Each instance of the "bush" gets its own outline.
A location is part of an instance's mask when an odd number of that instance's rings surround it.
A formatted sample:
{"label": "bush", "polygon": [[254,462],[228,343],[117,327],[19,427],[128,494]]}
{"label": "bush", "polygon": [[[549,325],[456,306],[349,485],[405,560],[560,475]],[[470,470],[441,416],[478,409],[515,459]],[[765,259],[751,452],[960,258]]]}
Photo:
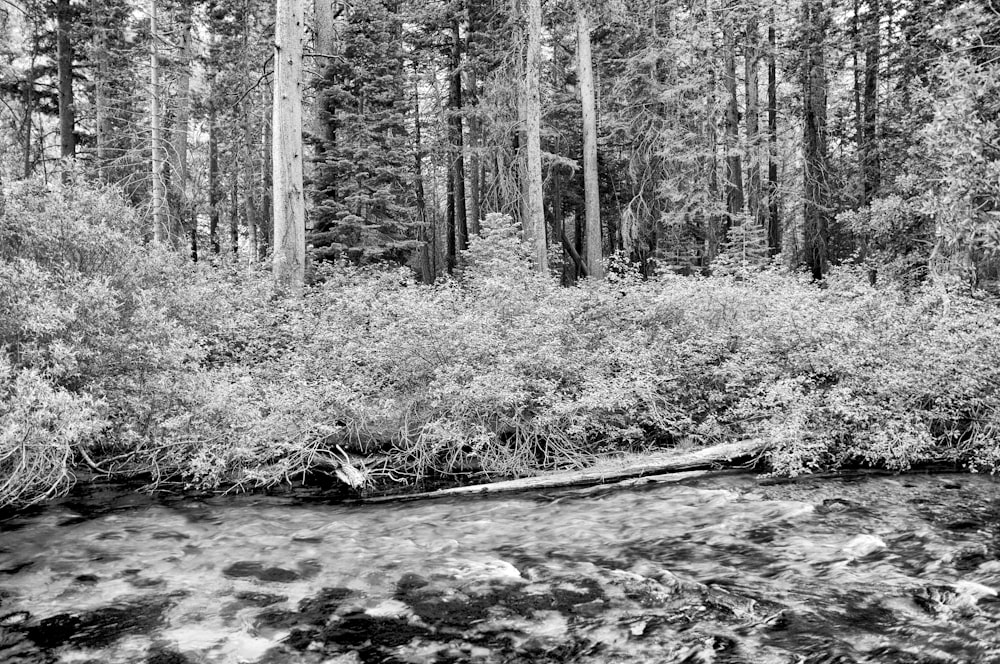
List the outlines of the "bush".
{"label": "bush", "polygon": [[0,231],[0,394],[0,504],[30,504],[69,487],[74,469],[89,466],[114,474],[145,474],[155,483],[170,479],[205,487],[265,488],[322,472],[354,488],[462,473],[508,476],[586,464],[599,455],[704,445],[746,437],[764,441],[772,471],[793,475],[858,463],[901,469],[927,461],[946,461],[992,471],[998,467],[1000,344],[996,337],[1000,308],[968,291],[947,290],[941,281],[921,289],[873,288],[861,268],[835,271],[821,290],[802,276],[764,267],[711,278],[667,275],[646,280],[624,272],[604,282],[563,289],[531,271],[511,220],[492,215],[464,257],[460,277],[432,286],[417,285],[408,270],[326,268],[301,301],[273,299],[267,275],[187,263],[173,254],[143,245],[135,214],[109,191],[60,193],[30,188],[12,193]]}

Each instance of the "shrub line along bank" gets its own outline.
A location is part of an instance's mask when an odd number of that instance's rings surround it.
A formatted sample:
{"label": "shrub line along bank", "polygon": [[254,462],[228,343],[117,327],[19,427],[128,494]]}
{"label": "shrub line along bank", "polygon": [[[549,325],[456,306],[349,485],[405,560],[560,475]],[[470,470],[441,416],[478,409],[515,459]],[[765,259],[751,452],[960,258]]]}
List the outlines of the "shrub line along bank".
{"label": "shrub line along bank", "polygon": [[993,472],[1000,464],[997,440],[1000,373],[999,309],[994,302],[932,284],[918,289],[868,286],[866,275],[846,268],[834,272],[821,290],[799,275],[775,268],[710,278],[667,275],[645,280],[625,272],[603,283],[565,289],[530,272],[516,231],[506,219],[494,215],[466,254],[459,278],[432,286],[417,285],[406,270],[324,269],[301,302],[273,300],[267,276],[221,259],[216,266],[192,265],[170,252],[146,246],[136,214],[112,193],[79,189],[57,192],[27,184],[9,196],[0,235],[0,505],[22,505],[53,498],[73,484],[74,471],[93,465],[116,476],[147,475],[154,482],[179,478],[191,487],[268,488],[320,470],[353,487],[404,485],[467,471],[491,478],[520,476],[541,469],[582,467],[605,454],[712,445],[750,438],[763,440],[770,471],[795,475],[860,463],[900,470],[925,461],[950,461]]}

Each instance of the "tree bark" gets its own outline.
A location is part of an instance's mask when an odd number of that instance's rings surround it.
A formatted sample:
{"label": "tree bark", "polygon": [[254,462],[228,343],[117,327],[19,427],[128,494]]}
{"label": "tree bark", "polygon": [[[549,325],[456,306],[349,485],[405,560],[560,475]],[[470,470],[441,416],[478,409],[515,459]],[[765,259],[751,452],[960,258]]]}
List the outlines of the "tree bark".
{"label": "tree bark", "polygon": [[31,20],[31,29],[32,33],[29,65],[26,74],[24,97],[23,142],[23,177],[27,178],[31,176],[34,166],[31,149],[34,106],[35,69],[38,52],[38,42],[37,25]]}
{"label": "tree bark", "polygon": [[336,55],[337,45],[337,20],[339,16],[339,0],[314,0],[314,50],[318,56],[317,60],[319,73],[314,84],[317,90],[316,100],[313,106],[312,123],[312,133],[315,141],[328,142],[332,139],[330,124],[324,119],[324,111],[323,90],[325,86],[325,73],[330,62],[329,57]]}
{"label": "tree bark", "polygon": [[878,194],[881,182],[881,167],[878,146],[877,124],[878,102],[878,81],[880,57],[880,31],[881,9],[879,0],[869,0],[864,34],[865,48],[865,64],[863,98],[862,168],[864,176],[864,203],[868,205]]}
{"label": "tree bark", "polygon": [[723,33],[724,63],[723,82],[727,98],[725,119],[726,141],[726,204],[728,215],[726,227],[740,223],[744,202],[744,195],[742,179],[742,162],[739,151],[739,112],[737,96],[737,81],[735,63],[736,43],[734,29],[733,2],[729,3],[729,15],[723,17],[722,24]]}
{"label": "tree bark", "polygon": [[174,125],[171,131],[171,148],[168,156],[171,169],[170,184],[173,205],[170,216],[170,240],[178,249],[190,233],[189,225],[194,221],[188,219],[190,213],[187,192],[188,169],[187,150],[191,96],[191,14],[185,12],[182,16],[180,51],[177,59],[178,69],[176,88],[176,108]]}
{"label": "tree bark", "polygon": [[95,118],[95,152],[98,182],[109,183],[108,151],[107,146],[110,133],[109,110],[109,103],[107,91],[109,72],[108,60],[107,29],[101,26],[97,26],[93,38],[94,56],[94,96]]}
{"label": "tree bark", "polygon": [[233,156],[232,163],[232,171],[230,175],[230,197],[229,220],[229,250],[233,256],[237,256],[239,248],[239,220],[238,171],[237,160]]}
{"label": "tree bark", "polygon": [[777,46],[774,10],[773,5],[769,11],[768,42],[768,135],[769,141],[768,160],[768,243],[770,254],[774,256],[781,252],[781,230],[779,214],[778,181],[778,146],[777,123],[777,69],[776,65],[777,57]]}
{"label": "tree bark", "polygon": [[209,239],[210,249],[213,254],[220,254],[219,227],[220,216],[219,207],[219,146],[218,135],[219,131],[216,106],[214,100],[209,101],[209,152],[208,175],[209,219]]}
{"label": "tree bark", "polygon": [[151,131],[151,164],[152,170],[151,199],[154,241],[158,243],[165,243],[169,241],[169,231],[167,218],[165,185],[163,175],[163,168],[165,163],[162,133],[162,115],[160,95],[159,35],[157,29],[157,0],[150,0],[151,59],[150,63]]}
{"label": "tree bark", "polygon": [[577,20],[577,52],[582,109],[583,137],[583,157],[586,241],[586,263],[589,276],[595,279],[603,279],[604,275],[601,230],[600,199],[598,175],[597,142],[597,123],[593,66],[590,37],[590,23],[588,9],[582,1],[578,1],[576,6]]}
{"label": "tree bark", "polygon": [[273,118],[273,208],[274,230],[273,275],[278,288],[294,296],[301,295],[305,276],[305,232],[303,178],[302,112],[302,68],[304,25],[302,0],[276,0]]}
{"label": "tree bark", "polygon": [[448,122],[451,147],[449,196],[453,199],[449,209],[454,216],[455,241],[458,251],[468,249],[468,237],[465,180],[464,145],[462,114],[462,99],[461,46],[459,18],[454,16],[451,23],[452,39],[449,68]]}
{"label": "tree bark", "polygon": [[415,76],[414,81],[415,169],[414,174],[414,183],[418,217],[418,241],[420,241],[419,256],[422,283],[427,284],[433,283],[435,278],[431,254],[432,247],[429,240],[427,212],[423,176],[423,159],[425,155],[422,144],[419,84]]}
{"label": "tree bark", "polygon": [[827,16],[822,0],[805,0],[803,7],[803,24],[805,37],[803,41],[803,71],[804,223],[805,260],[815,280],[820,280],[826,274],[829,256],[829,199],[827,143],[827,82],[825,68],[825,42],[827,27]]}
{"label": "tree bark", "polygon": [[527,49],[525,81],[526,150],[527,154],[526,171],[527,187],[525,229],[527,239],[531,247],[532,259],[535,270],[543,274],[547,272],[547,243],[544,215],[540,133],[541,125],[540,82],[541,66],[541,29],[542,25],[540,0],[527,0]]}
{"label": "tree bark", "polygon": [[[262,232],[261,255],[265,254],[273,246],[274,226],[272,190],[273,192],[273,158],[272,154],[273,138],[272,120],[273,108],[263,114],[260,138],[260,146],[262,165],[262,201],[261,206],[262,218],[261,222]],[[273,90],[269,90],[262,86],[262,104],[265,109],[272,103],[273,95]]]}
{"label": "tree bark", "polygon": [[[468,121],[469,147],[470,151],[469,158],[470,171],[469,176],[470,189],[468,199],[469,204],[467,225],[469,235],[479,235],[481,228],[481,181],[482,183],[481,172],[482,165],[479,151],[481,146],[481,123],[478,117],[473,116]],[[474,66],[469,73],[465,108],[474,107],[478,113],[478,104],[476,96],[477,79]]]}
{"label": "tree bark", "polygon": [[759,82],[758,73],[760,57],[760,39],[757,10],[750,7],[747,22],[744,60],[745,78],[745,95],[746,103],[745,122],[747,145],[747,205],[752,220],[760,226],[766,227],[767,217],[763,201],[761,177],[759,114]]}
{"label": "tree bark", "polygon": [[56,9],[58,92],[60,148],[60,157],[65,158],[73,158],[76,153],[75,122],[75,109],[73,87],[73,63],[75,54],[70,35],[72,24],[72,10],[69,0],[58,0]]}

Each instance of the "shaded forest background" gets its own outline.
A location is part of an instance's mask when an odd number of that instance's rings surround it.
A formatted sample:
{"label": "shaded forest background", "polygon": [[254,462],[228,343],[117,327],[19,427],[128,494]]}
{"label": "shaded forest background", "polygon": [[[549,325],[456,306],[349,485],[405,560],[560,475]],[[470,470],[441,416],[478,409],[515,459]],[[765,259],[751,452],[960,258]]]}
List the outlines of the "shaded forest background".
{"label": "shaded forest background", "polygon": [[[932,271],[980,284],[995,281],[998,234],[998,9],[988,0],[807,0],[795,3],[739,2],[735,0],[619,0],[601,3],[545,2],[540,73],[545,234],[553,268],[570,284],[587,270],[579,43],[581,19],[588,21],[595,85],[601,255],[654,271],[705,272],[739,263],[804,265],[819,279],[835,263],[864,263],[874,278],[922,280]],[[165,191],[170,241],[196,257],[228,252],[253,262],[267,254],[271,237],[271,123],[274,4],[255,0],[188,2],[118,0],[6,2],[2,9],[3,180],[72,171],[80,177],[121,186],[134,206],[148,207],[157,185]],[[527,8],[517,1],[428,1],[324,2],[308,18],[306,122],[309,243],[314,261],[409,264],[426,283],[451,270],[489,211],[527,218],[524,104]]]}

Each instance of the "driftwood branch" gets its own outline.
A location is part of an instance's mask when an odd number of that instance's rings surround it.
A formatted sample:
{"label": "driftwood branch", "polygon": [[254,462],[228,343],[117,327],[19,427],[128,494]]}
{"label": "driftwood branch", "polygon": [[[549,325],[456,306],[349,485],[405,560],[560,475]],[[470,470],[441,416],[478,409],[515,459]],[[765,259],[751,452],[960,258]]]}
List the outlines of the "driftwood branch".
{"label": "driftwood branch", "polygon": [[[613,468],[588,469],[581,471],[555,471],[536,476],[476,485],[455,487],[415,494],[367,498],[360,501],[366,503],[422,500],[443,497],[467,495],[484,495],[566,487],[604,485],[616,483],[622,486],[633,486],[650,482],[677,481],[703,475],[705,470],[730,465],[740,460],[748,460],[758,456],[766,445],[757,439],[717,445],[689,452],[658,456],[652,459],[644,458]],[[679,477],[667,478],[665,474],[683,474]],[[696,471],[687,474],[681,471]]]}

